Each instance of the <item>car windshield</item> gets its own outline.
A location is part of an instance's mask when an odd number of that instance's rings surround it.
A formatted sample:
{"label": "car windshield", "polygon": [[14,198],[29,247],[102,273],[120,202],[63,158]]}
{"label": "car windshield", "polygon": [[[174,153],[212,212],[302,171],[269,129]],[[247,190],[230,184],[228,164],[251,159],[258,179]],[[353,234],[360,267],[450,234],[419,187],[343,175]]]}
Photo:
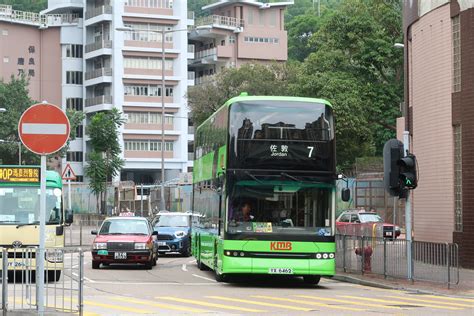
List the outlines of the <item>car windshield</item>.
{"label": "car windshield", "polygon": [[361,213],[363,214],[359,214],[360,219],[362,223],[373,222],[383,222],[382,218],[378,215],[373,213]]}
{"label": "car windshield", "polygon": [[[22,225],[35,224],[39,223],[40,203],[40,191],[39,187],[0,187],[0,224],[9,224]],[[62,209],[61,201],[62,193],[61,189],[57,188],[47,188],[46,193],[46,224],[59,224],[62,219],[61,215]]]}
{"label": "car windshield", "polygon": [[110,220],[105,220],[101,227],[99,234],[102,235],[148,235],[149,231],[147,223],[145,220],[123,219],[108,219]]}
{"label": "car windshield", "polygon": [[163,215],[159,216],[155,225],[155,227],[188,227],[189,225],[189,216],[187,215]]}

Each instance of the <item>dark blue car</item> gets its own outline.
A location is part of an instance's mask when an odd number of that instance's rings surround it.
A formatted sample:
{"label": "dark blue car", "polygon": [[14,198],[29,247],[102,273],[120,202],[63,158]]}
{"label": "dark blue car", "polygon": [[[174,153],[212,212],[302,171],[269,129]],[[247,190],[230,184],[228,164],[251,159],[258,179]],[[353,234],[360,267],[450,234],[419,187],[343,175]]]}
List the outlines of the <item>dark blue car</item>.
{"label": "dark blue car", "polygon": [[171,253],[176,253],[177,252],[186,257],[191,256],[191,219],[193,215],[189,213],[165,212],[167,213],[159,213],[153,221],[154,230],[158,232],[156,243],[158,247],[158,251],[160,254]]}

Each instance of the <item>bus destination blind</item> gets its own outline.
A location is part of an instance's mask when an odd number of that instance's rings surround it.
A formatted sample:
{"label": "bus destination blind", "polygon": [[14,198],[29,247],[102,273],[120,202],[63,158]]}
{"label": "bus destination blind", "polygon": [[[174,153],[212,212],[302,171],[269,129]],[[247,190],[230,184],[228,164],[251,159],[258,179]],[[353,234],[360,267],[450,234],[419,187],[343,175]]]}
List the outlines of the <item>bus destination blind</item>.
{"label": "bus destination blind", "polygon": [[36,167],[0,167],[0,183],[40,183],[40,169]]}

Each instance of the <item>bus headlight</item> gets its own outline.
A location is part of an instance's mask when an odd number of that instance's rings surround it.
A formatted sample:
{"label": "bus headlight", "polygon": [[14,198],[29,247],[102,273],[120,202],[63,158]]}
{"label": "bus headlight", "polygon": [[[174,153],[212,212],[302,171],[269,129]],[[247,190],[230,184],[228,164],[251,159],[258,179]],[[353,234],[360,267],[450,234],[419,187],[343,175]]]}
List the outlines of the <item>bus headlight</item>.
{"label": "bus headlight", "polygon": [[97,243],[93,243],[93,249],[98,250],[102,250],[107,249],[107,243],[103,243],[99,242]]}
{"label": "bus headlight", "polygon": [[147,249],[147,244],[145,243],[135,243],[135,245],[134,249],[137,250],[143,250]]}
{"label": "bus headlight", "polygon": [[63,262],[63,260],[64,256],[62,252],[58,250],[56,251],[52,250],[54,251],[47,251],[45,255],[47,261],[53,263],[59,263]]}

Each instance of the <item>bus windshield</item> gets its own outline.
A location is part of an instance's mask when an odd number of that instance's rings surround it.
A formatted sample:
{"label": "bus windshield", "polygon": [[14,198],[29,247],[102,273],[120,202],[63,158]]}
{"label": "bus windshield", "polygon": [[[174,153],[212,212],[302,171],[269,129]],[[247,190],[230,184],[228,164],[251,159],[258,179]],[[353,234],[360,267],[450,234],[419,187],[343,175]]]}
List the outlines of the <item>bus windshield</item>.
{"label": "bus windshield", "polygon": [[333,117],[331,107],[324,104],[299,102],[269,101],[249,101],[232,104],[229,117],[229,168],[240,169],[258,169],[295,170],[310,169],[325,172],[331,172],[335,170]]}
{"label": "bus windshield", "polygon": [[[39,187],[0,187],[0,225],[18,225],[39,224],[40,202],[40,191]],[[46,224],[60,224],[62,220],[61,189],[57,188],[47,188],[46,193]]]}
{"label": "bus windshield", "polygon": [[227,232],[231,233],[298,234],[304,234],[324,236],[331,236],[331,205],[332,189],[330,185],[313,183],[303,183],[287,181],[245,181],[237,181],[229,197],[229,207],[227,215]]}

